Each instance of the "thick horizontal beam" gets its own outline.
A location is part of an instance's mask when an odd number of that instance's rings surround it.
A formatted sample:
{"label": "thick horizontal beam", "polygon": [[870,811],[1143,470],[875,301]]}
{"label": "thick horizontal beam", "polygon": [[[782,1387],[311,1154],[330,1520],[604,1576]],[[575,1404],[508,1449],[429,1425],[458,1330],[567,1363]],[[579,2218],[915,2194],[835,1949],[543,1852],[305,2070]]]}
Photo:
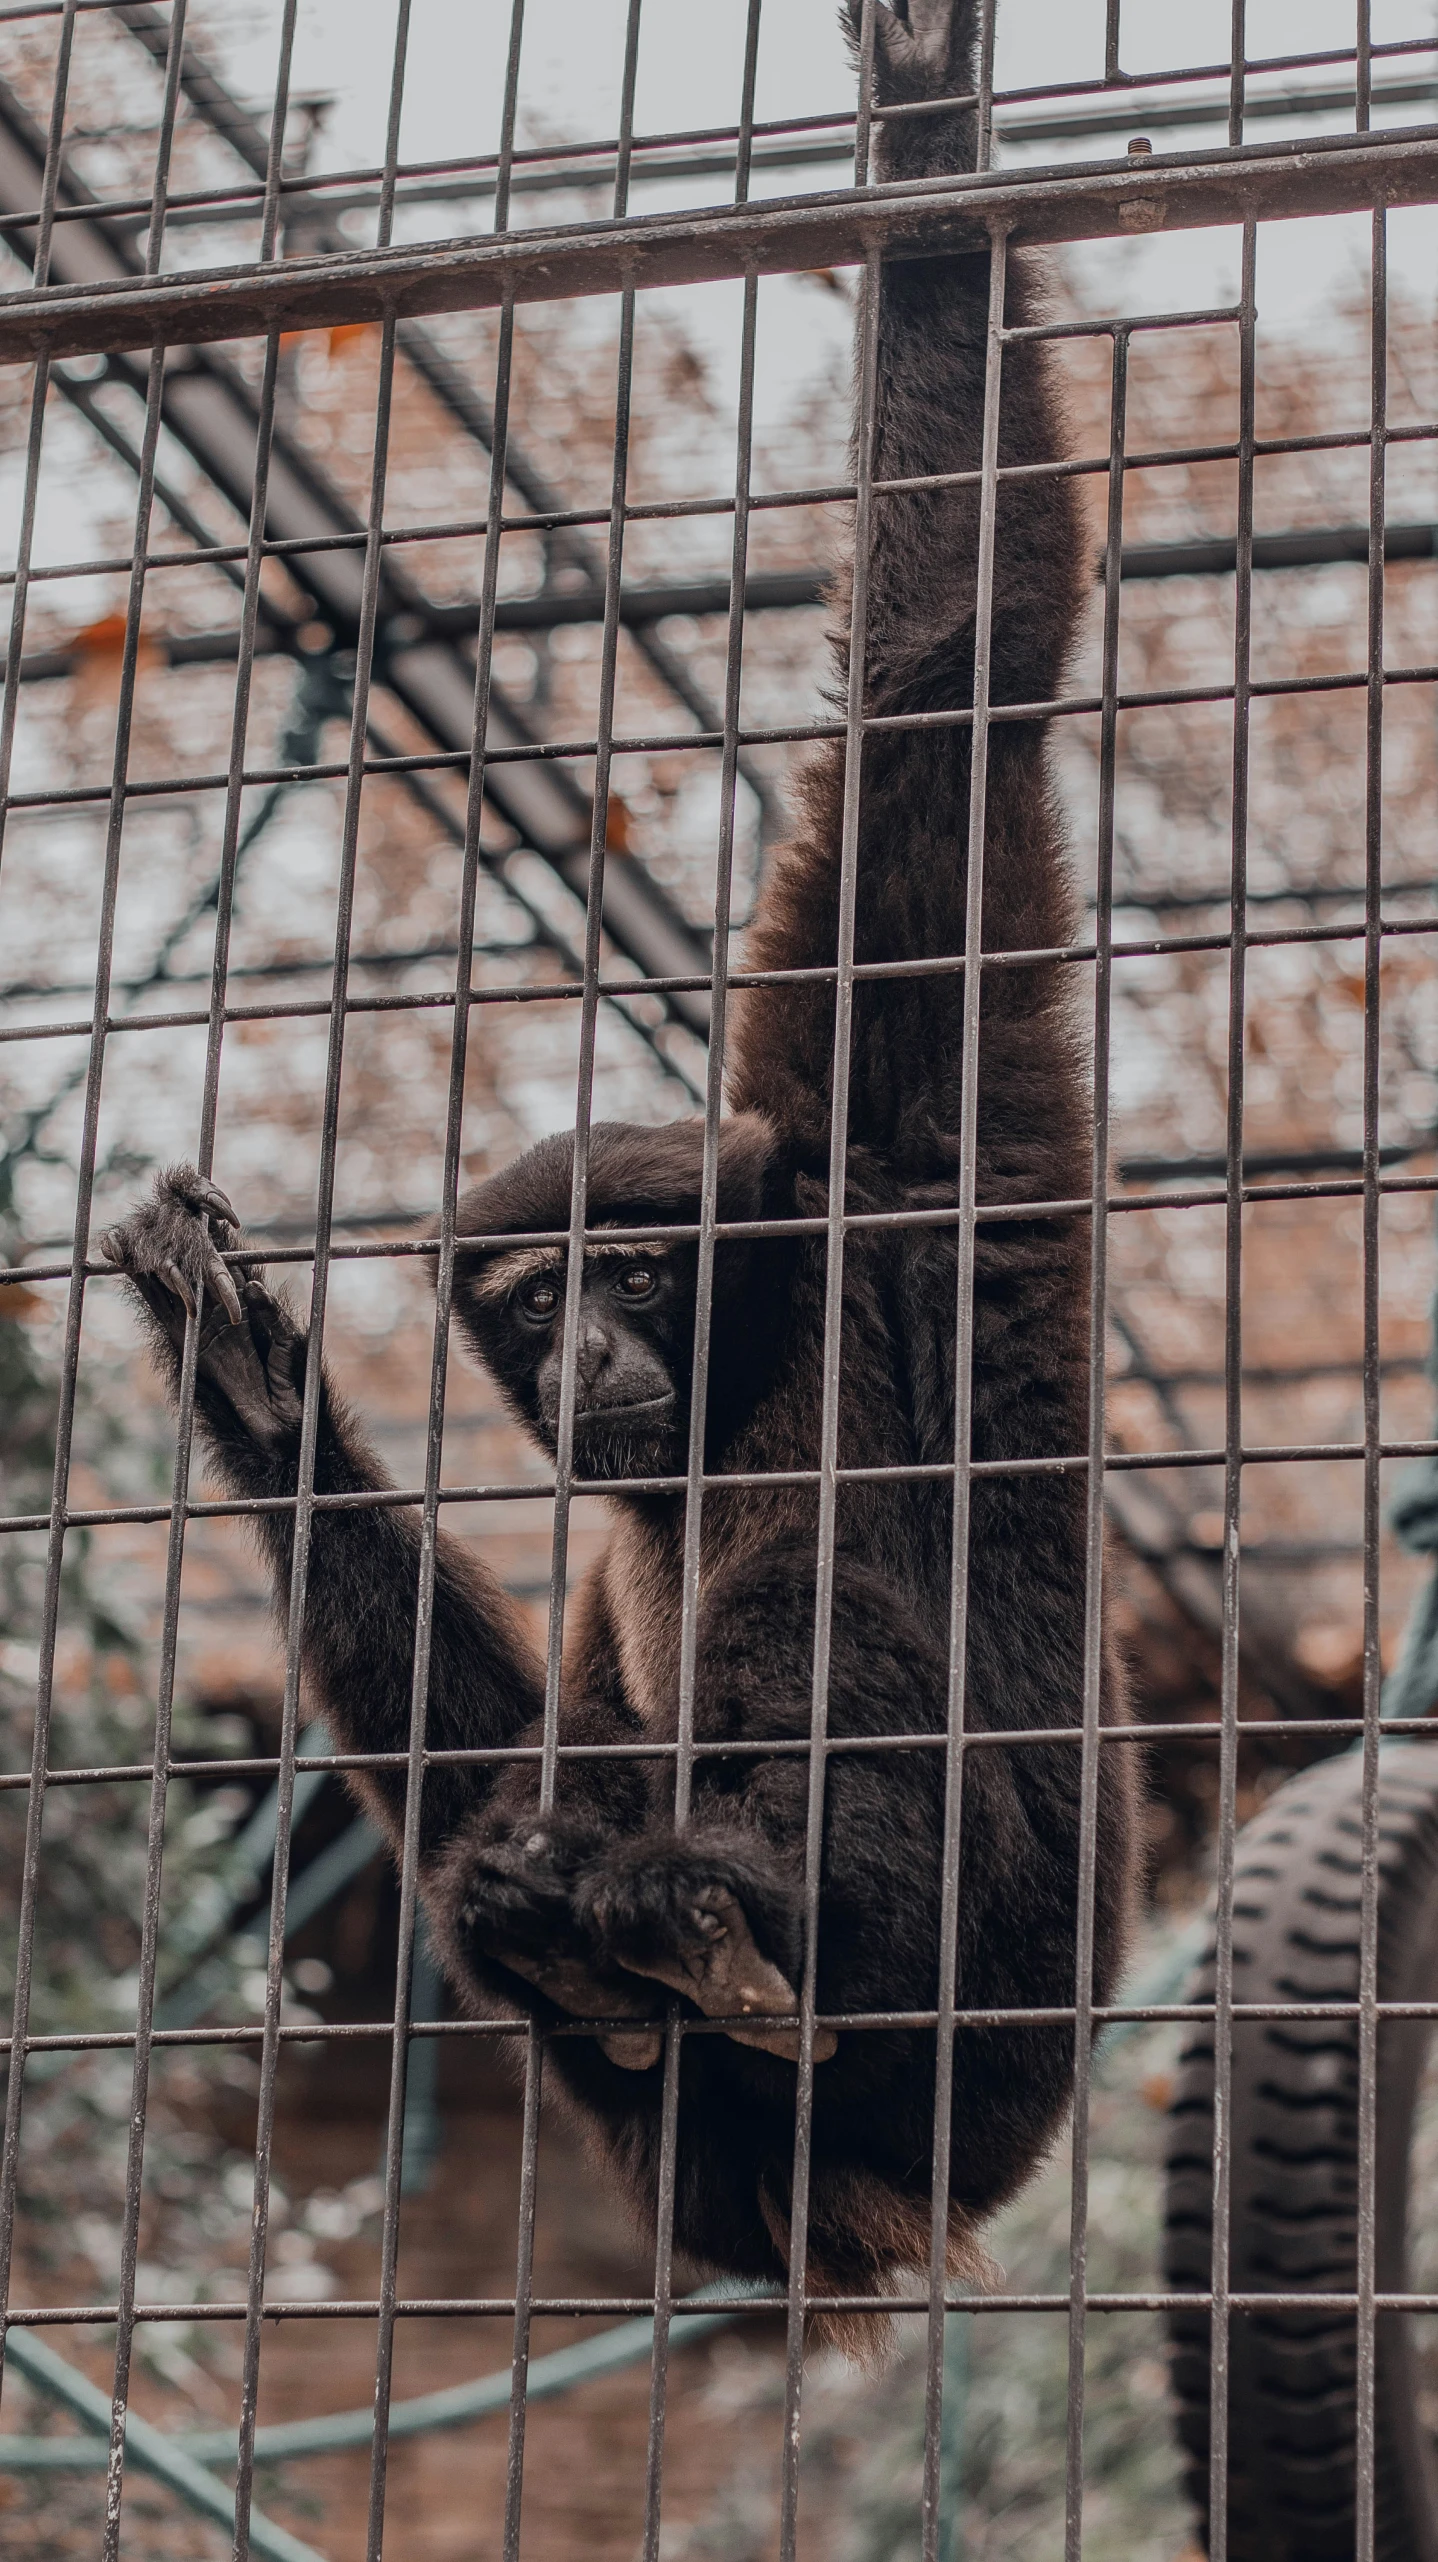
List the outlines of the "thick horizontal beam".
{"label": "thick horizontal beam", "polygon": [[522,303],[860,263],[870,253],[895,256],[979,249],[995,225],[1022,242],[1054,242],[1241,224],[1245,218],[1278,219],[1438,201],[1438,128],[1428,126],[1379,135],[1338,136],[1194,154],[1184,153],[1022,174],[990,173],[750,205],[543,229],[478,240],[293,259],[278,266],[193,270],[151,280],[105,278],[0,296],[0,361],[210,341],[496,305],[509,292]]}

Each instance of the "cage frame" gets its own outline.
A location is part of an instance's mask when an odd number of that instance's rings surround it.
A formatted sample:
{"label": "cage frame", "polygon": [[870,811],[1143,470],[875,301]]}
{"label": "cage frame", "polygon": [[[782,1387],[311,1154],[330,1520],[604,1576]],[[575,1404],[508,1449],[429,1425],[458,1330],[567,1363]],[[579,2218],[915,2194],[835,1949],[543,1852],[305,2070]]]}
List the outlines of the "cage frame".
{"label": "cage frame", "polygon": [[[520,2551],[529,2328],[537,2314],[651,2313],[655,2323],[643,2551],[658,2555],[671,2330],[709,2308],[676,2295],[670,2258],[678,2073],[683,2038],[724,2032],[671,2011],[666,2028],[663,2175],[652,2297],[538,2294],[532,2277],[538,2110],[549,2037],[531,2021],[413,2022],[420,1781],[441,1759],[513,1762],[523,1748],[432,1754],[424,1741],[427,1614],[441,1506],[454,1501],[549,1499],[555,1505],[541,1802],[549,1803],[560,1758],[613,1752],[672,1763],[681,1820],[696,1761],[727,1749],[692,1734],[700,1524],[708,1484],[697,1426],[684,1478],[641,1481],[686,1499],[679,1740],[587,1747],[557,1739],[570,1505],[601,1489],[573,1469],[574,1328],[579,1294],[571,1289],[560,1452],[552,1483],[454,1485],[440,1471],[466,1050],[473,1009],[554,987],[478,987],[471,982],[485,798],[509,769],[591,767],[585,943],[568,994],[580,1008],[576,1175],[568,1230],[520,1241],[564,1246],[576,1279],[586,1239],[585,1150],[600,1004],[640,995],[665,1000],[707,1043],[696,1415],[703,1385],[717,1241],[822,1233],[828,1252],[829,1324],[817,1493],[821,1571],[812,1717],[808,1738],[745,1751],[807,1757],[810,1769],[794,2223],[802,2230],[815,2028],[896,2026],[895,2012],[816,2018],[814,1963],[826,1759],[858,1745],[826,1734],[825,1664],[838,1464],[838,1300],[845,1240],[855,1229],[927,1222],[959,1231],[963,1335],[979,1223],[1014,1215],[974,1198],[979,996],[985,970],[1053,958],[1094,974],[1096,1154],[1089,1198],[1023,1206],[1023,1217],[1090,1217],[1094,1235],[1090,1418],[1086,1448],[1057,1461],[975,1462],[967,1454],[967,1365],[958,1407],[948,1729],[884,1739],[945,1756],[947,1791],[941,1990],[935,2011],[901,2015],[942,2042],[960,2024],[1072,2025],[1076,2060],[1071,2284],[1067,2295],[954,2296],[943,2272],[942,2215],[924,2291],[885,2301],[929,2320],[923,2499],[924,2562],[938,2562],[945,2310],[1063,2314],[1069,2324],[1066,2562],[1082,2552],[1083,2342],[1088,2314],[1179,2302],[1160,2288],[1114,2298],[1085,2285],[1087,2091],[1094,2035],[1116,2018],[1213,2020],[1221,2126],[1234,2023],[1357,2013],[1361,2068],[1356,2294],[1245,2297],[1228,2286],[1226,2147],[1214,2148],[1212,2553],[1224,2552],[1228,2323],[1236,2312],[1285,2308],[1353,2310],[1357,2331],[1357,2553],[1372,2553],[1376,2314],[1438,2310],[1438,2297],[1380,2295],[1374,2283],[1375,2059],[1379,2021],[1437,2014],[1377,1995],[1377,1746],[1429,1721],[1383,1716],[1378,1638],[1381,1463],[1438,1454],[1438,1440],[1384,1438],[1380,1400],[1379,1213],[1384,1197],[1438,1189],[1438,1177],[1386,1167],[1379,1141],[1380,965],[1389,935],[1438,932],[1438,917],[1384,918],[1381,808],[1385,692],[1438,682],[1438,666],[1388,668],[1382,651],[1388,445],[1438,438],[1438,423],[1390,428],[1386,414],[1386,225],[1389,211],[1438,201],[1438,129],[1373,130],[1375,66],[1435,49],[1372,43],[1367,0],[1357,0],[1354,47],[1251,62],[1238,0],[1228,62],[1184,71],[1119,69],[1120,0],[1110,0],[1102,78],[1003,95],[993,88],[994,0],[984,0],[979,167],[971,177],[875,186],[868,176],[873,112],[764,127],[754,117],[762,0],[749,0],[742,108],[737,126],[696,135],[634,132],[640,0],[629,0],[620,130],[585,149],[613,187],[612,212],[520,231],[510,224],[520,175],[573,164],[576,147],[516,145],[524,0],[513,0],[501,144],[486,160],[407,165],[399,157],[409,0],[400,0],[383,164],[302,181],[283,162],[296,0],[283,0],[275,113],[249,197],[261,220],[259,257],[210,270],[162,267],[167,219],[223,209],[242,188],[170,196],[169,165],[182,99],[198,104],[185,1],[34,0],[0,19],[61,22],[50,125],[37,193],[16,203],[13,129],[0,116],[0,210],[34,271],[30,289],[0,296],[0,359],[36,370],[0,727],[0,832],[11,809],[92,799],[106,807],[106,854],[93,1007],[23,1037],[89,1036],[74,1246],[65,1259],[26,1260],[0,1284],[65,1284],[67,1315],[50,1513],[8,1516],[0,1532],[46,1530],[50,1542],[34,1763],[0,1784],[29,1794],[14,2012],[14,2058],[134,2050],[133,2128],[119,2290],[112,2304],[5,2309],[4,2328],[113,2321],[116,2328],[105,2561],[117,2555],[135,2324],[155,2318],[244,2321],[235,2555],[248,2551],[262,2321],[372,2314],[379,2326],[369,2562],[380,2562],[395,2327],[407,2314],[510,2314],[514,2322],[505,2562]],[[198,1165],[214,1155],[223,1036],[230,1023],[321,1014],[328,1052],[314,1240],[264,1253],[312,1272],[311,1337],[321,1343],[329,1270],[344,1258],[431,1256],[437,1269],[424,1485],[351,1498],[314,1490],[319,1361],[309,1363],[289,1622],[302,1621],[309,1526],[318,1508],[364,1500],[417,1508],[421,1588],[407,1758],[302,1750],[299,1655],[290,1641],[279,1752],[223,1763],[171,1759],[170,1718],[186,1525],[260,1503],[190,1493],[196,1328],[188,1327],[172,1496],[168,1505],[72,1505],[68,1479],[85,1289],[109,1267],[90,1253],[89,1216],[106,1045],[124,1030],[110,971],[127,811],[175,788],[223,794],[225,812],[209,1004],[136,1017],[148,1028],[206,1028]],[[864,712],[864,568],[876,504],[908,486],[877,481],[871,468],[882,264],[891,257],[986,248],[992,263],[983,461],[970,479],[980,492],[980,599],[990,599],[1004,347],[1019,335],[1108,337],[1112,346],[1109,453],[1030,468],[1104,475],[1103,686],[1098,694],[991,707],[987,693],[988,602],[981,604],[974,702],[968,711],[912,716]],[[1361,1741],[1365,1767],[1361,1985],[1357,2004],[1246,2005],[1234,1996],[1231,1941],[1241,1604],[1237,1539],[1244,1466],[1344,1458],[1363,1471],[1364,1673],[1362,1715],[1307,1722],[1305,1731]],[[1098,1752],[1139,1748],[1171,1727],[1099,1728],[1104,1491],[1111,1471],[1218,1467],[1224,1475],[1222,1712],[1183,1731],[1219,1746],[1217,1988],[1212,2006],[1094,2004],[1090,1985]],[[658,285],[743,280],[734,491],[668,511],[733,516],[724,697],[710,725],[641,736],[615,734],[614,689],[620,631],[636,619],[622,573],[626,528],[665,510],[628,502],[625,424],[637,295]],[[722,766],[716,917],[727,917],[737,781],[746,749],[842,737],[847,758],[841,947],[832,967],[781,974],[730,968],[727,924],[688,956],[662,902],[627,922],[606,906],[609,765],[617,754],[718,752]],[[602,631],[600,711],[594,735],[577,740],[496,739],[499,541],[485,540],[469,742],[404,755],[376,746],[367,691],[383,661],[382,617],[393,552],[426,534],[604,530],[602,573],[587,604]],[[110,785],[11,794],[45,406],[69,357],[119,359],[143,391],[130,555],[106,564],[129,578]],[[1125,471],[1124,384],[1134,332],[1231,326],[1241,353],[1233,682],[1125,693],[1118,677]],[[963,1761],[977,1750],[1076,1742],[1083,1753],[1082,1861],[1075,2002],[1059,2010],[957,2012],[953,1998],[962,1847],[957,1826]],[[1044,1731],[967,1733],[962,1724],[966,1506],[983,1474],[1061,1465],[1088,1486],[1087,1661],[1082,1722]],[[526,2046],[523,2177],[513,2296],[403,2299],[397,2287],[406,2073],[411,2041],[449,2036],[518,2037]],[[278,2063],[287,2043],[319,2034],[389,2038],[386,2202],[378,2294],[319,2306],[266,2293],[266,2219]],[[1362,1204],[1364,1430],[1360,1441],[1248,1445],[1241,1402],[1243,1213],[1256,1200],[1352,1199]],[[394,2018],[289,2030],[280,2019],[288,1856],[297,1778],[405,1764],[408,1784]],[[255,2222],[246,2303],[147,2305],[136,2296],[150,2055],[175,2044],[260,2048]],[[1221,1444],[1185,1450],[1111,1451],[1105,1441],[1108,1221],[1128,1210],[1221,1207],[1225,1222],[1225,1428]],[[153,2018],[167,1783],[173,1775],[242,1774],[273,1783],[277,1815],[263,2020],[241,2028],[164,2029]],[[1110,1195],[1106,1040],[1114,962],[1161,949],[1229,953],[1228,1143],[1222,1175]],[[953,1209],[850,1214],[843,1206],[847,1027],[855,987],[867,977],[948,970],[963,977],[966,1080],[957,1201]],[[1234,719],[1231,920],[1227,933],[1117,938],[1111,896],[1117,725],[1122,712],[1166,703],[1232,702]],[[1251,704],[1341,684],[1365,702],[1367,800],[1362,924],[1250,927],[1245,822]],[[1361,1162],[1260,1180],[1243,1154],[1244,968],[1251,950],[1340,936],[1362,941],[1364,1084]],[[47,1788],[128,1779],[151,1788],[137,2029],[33,2036],[28,1997]],[[966,951],[922,962],[855,964],[852,943],[860,745],[897,720],[971,726],[973,786]],[[716,1215],[725,1008],[732,989],[802,980],[830,983],[836,996],[833,1150],[828,1214],[812,1221],[723,1222]],[[1341,678],[1255,680],[1250,667],[1254,466],[1264,455],[1341,441],[1369,453],[1366,662]],[[1091,935],[1046,955],[982,952],[985,743],[992,722],[1085,716],[1099,719],[1099,891]],[[67,1532],[97,1525],[166,1521],[170,1529],[153,1755],[125,1766],[51,1770],[49,1728],[60,1569]],[[1302,214],[1371,214],[1370,423],[1342,438],[1259,439],[1254,426],[1257,239],[1261,223]],[[440,1224],[433,1240],[339,1243],[332,1222],[345,1027],[351,1013],[447,1005],[453,1017]],[[852,503],[856,523],[851,679],[842,716],[766,729],[739,716],[745,610],[752,610],[747,554],[751,513],[821,498]],[[468,785],[453,993],[355,997],[347,983],[361,796],[370,777],[463,773]],[[859,273],[860,429],[853,482],[752,493],[754,338],[761,276],[823,265]],[[227,942],[244,791],[304,779],[344,784],[335,961],[330,999],[230,999]],[[621,311],[614,473],[609,507],[506,509],[515,313],[533,300],[616,296]],[[392,384],[403,333],[432,313],[493,309],[499,314],[487,516],[399,533],[385,527]],[[172,560],[231,565],[240,594],[235,701],[226,770],[136,785],[127,773],[142,611],[150,577]],[[281,332],[375,322],[381,330],[373,460],[365,522],[319,535],[267,533]],[[344,763],[253,767],[246,758],[250,682],[263,635],[266,560],[343,558],[353,578],[356,682]],[[1021,331],[1003,319],[1009,248],[1226,225],[1244,238],[1237,305]],[[240,338],[264,341],[245,544],[157,548],[152,537],[171,353]],[[105,9],[128,26],[165,69],[150,198],[88,203],[66,170],[65,101],[77,17]],[[1108,111],[1137,92],[1227,82],[1228,140],[1214,149],[1000,173],[989,163],[996,108]],[[1352,65],[1355,131],[1282,144],[1244,141],[1251,82]],[[820,195],[749,201],[757,144],[852,123],[853,184]],[[633,214],[630,186],[646,156],[733,148],[733,202],[680,215]],[[414,185],[482,177],[493,189],[492,235],[416,248],[391,245],[396,210]],[[281,222],[296,197],[370,189],[379,231],[372,251],[322,247],[284,259]],[[754,2298],[787,2317],[782,2557],[795,2551],[806,2306],[801,2252],[787,2291]],[[9,2283],[24,2071],[9,2070],[0,2187],[0,2297]],[[934,2197],[947,2198],[946,2074],[938,2074]],[[630,977],[601,976],[601,936],[631,956]],[[85,281],[73,269],[106,243],[111,269]],[[874,0],[864,0],[864,58],[873,48]]]}

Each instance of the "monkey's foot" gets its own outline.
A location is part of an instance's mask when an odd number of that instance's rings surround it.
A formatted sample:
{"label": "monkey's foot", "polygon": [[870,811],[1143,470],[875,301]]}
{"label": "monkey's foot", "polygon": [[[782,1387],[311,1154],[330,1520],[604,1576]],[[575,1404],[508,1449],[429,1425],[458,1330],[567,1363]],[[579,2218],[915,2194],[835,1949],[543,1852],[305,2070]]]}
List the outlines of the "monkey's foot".
{"label": "monkey's foot", "polygon": [[[661,1982],[693,2001],[706,2016],[731,2022],[727,2033],[737,2042],[796,2061],[801,2040],[798,2027],[765,2025],[770,2019],[793,2018],[800,2005],[790,1977],[759,1947],[741,1896],[742,1880],[717,1874],[698,1849],[675,1844],[669,1850],[631,1856],[586,1880],[597,1934],[606,1951],[630,1972]],[[819,2029],[814,2038],[814,2060],[826,2061],[838,2045],[834,2031]]]}
{"label": "monkey's foot", "polygon": [[[655,2002],[616,1971],[605,1968],[574,1908],[573,1885],[579,1864],[590,1844],[582,1834],[571,1834],[563,1824],[528,1817],[508,1835],[466,1849],[464,1893],[459,1924],[474,1951],[539,1989],[556,2007],[577,2018],[654,2020]],[[648,2070],[662,2054],[663,2030],[647,2027],[598,2033],[598,2043],[611,2062],[627,2070]]]}
{"label": "monkey's foot", "polygon": [[[977,13],[971,0],[898,0],[898,6],[879,0],[874,12],[874,68],[876,96],[881,104],[908,98],[940,98],[965,94],[970,85]],[[864,0],[845,0],[851,35],[856,51],[862,42]]]}
{"label": "monkey's foot", "polygon": [[[976,135],[973,110],[978,0],[879,0],[873,12],[873,101],[878,108],[955,99],[970,102],[930,116],[885,118],[876,131],[874,147],[874,173],[887,178],[913,178],[973,166]],[[861,57],[865,11],[862,0],[845,0],[854,56]]]}

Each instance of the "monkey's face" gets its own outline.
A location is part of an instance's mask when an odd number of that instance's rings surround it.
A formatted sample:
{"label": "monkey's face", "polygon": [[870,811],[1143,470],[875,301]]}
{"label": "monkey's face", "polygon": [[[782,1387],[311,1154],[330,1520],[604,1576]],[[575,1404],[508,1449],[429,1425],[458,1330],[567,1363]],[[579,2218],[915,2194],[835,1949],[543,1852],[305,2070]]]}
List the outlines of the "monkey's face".
{"label": "monkey's face", "polygon": [[[693,1256],[688,1252],[626,1245],[592,1250],[585,1259],[574,1346],[574,1465],[580,1476],[610,1479],[682,1472],[687,1454],[690,1361],[693,1330]],[[473,1314],[486,1361],[527,1426],[548,1451],[557,1449],[566,1345],[567,1272],[564,1252],[543,1251],[498,1257],[485,1272]]]}
{"label": "monkey's face", "polygon": [[[699,1215],[703,1188],[704,1123],[697,1119],[653,1128],[598,1122],[590,1130],[586,1192],[589,1229],[579,1308],[568,1309],[567,1237],[573,1194],[573,1139],[568,1133],[551,1136],[467,1193],[457,1205],[454,1305],[458,1322],[522,1423],[543,1449],[557,1449],[566,1340],[573,1345],[575,1408],[573,1452],[579,1475],[607,1481],[684,1474],[688,1453]],[[708,1402],[709,1435],[722,1447],[747,1408],[775,1330],[779,1299],[773,1286],[755,1293],[748,1245],[728,1240],[716,1247]],[[721,1124],[715,1199],[721,1222],[748,1222],[760,1217],[775,1134],[765,1119],[750,1111]],[[646,1244],[634,1230],[681,1231]]]}

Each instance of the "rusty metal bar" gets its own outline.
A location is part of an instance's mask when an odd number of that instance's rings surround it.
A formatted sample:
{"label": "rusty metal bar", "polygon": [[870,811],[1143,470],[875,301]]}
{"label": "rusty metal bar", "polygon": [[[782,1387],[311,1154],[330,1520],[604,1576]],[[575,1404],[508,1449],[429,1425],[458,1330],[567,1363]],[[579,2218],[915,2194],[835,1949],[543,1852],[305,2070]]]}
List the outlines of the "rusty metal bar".
{"label": "rusty metal bar", "polygon": [[[565,226],[465,243],[293,259],[276,278],[250,266],[194,271],[144,284],[113,275],[0,297],[0,362],[144,348],[160,335],[173,347],[262,334],[270,328],[305,329],[499,306],[507,293],[519,304],[803,269],[859,265],[868,258],[976,249],[992,222],[1006,223],[1016,244],[1122,237],[1246,222],[1431,202],[1438,191],[1438,133],[1423,127],[1381,135],[1333,136],[1201,153],[1148,156],[1137,176],[1132,161],[1012,175],[988,173],[685,214],[623,218],[607,224]],[[56,226],[51,271],[60,270],[72,226]]]}

